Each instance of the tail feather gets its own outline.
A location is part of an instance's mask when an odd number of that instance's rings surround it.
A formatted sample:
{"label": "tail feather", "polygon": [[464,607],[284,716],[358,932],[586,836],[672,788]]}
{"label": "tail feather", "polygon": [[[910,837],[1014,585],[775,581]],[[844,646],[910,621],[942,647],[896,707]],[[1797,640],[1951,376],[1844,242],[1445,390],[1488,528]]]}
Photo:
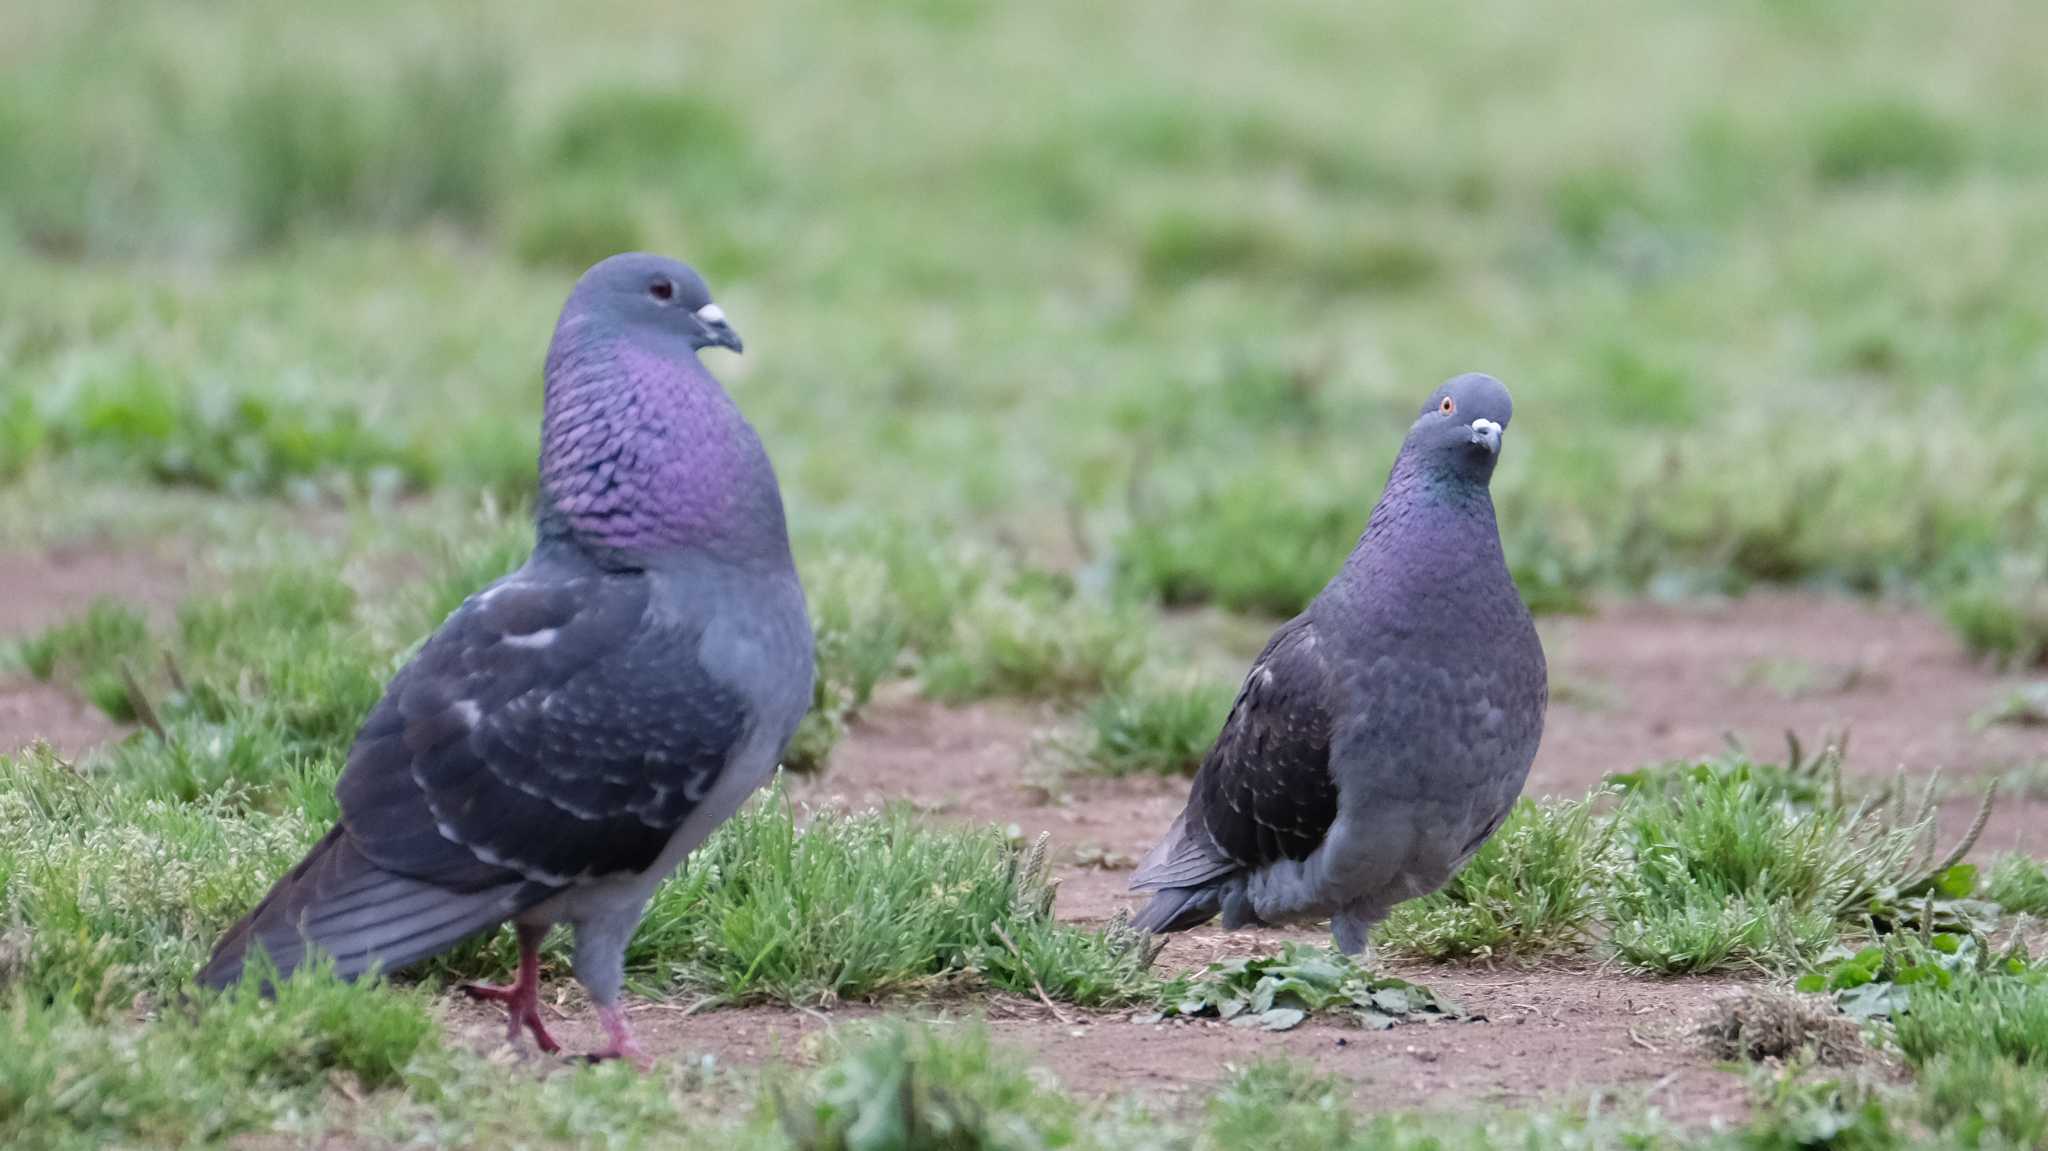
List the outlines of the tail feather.
{"label": "tail feather", "polygon": [[1166,888],[1158,891],[1131,923],[1135,929],[1150,934],[1160,934],[1187,930],[1202,925],[1219,914],[1222,903],[1222,889],[1216,886]]}
{"label": "tail feather", "polygon": [[277,882],[259,905],[224,935],[197,980],[202,986],[218,989],[240,981],[253,948],[262,948],[280,976],[289,975],[316,951],[332,957],[336,975],[350,980],[377,966],[389,972],[444,950],[467,937],[498,925],[545,896],[546,890],[518,881],[468,892],[454,891],[378,868],[358,851],[339,824],[300,863]]}
{"label": "tail feather", "polygon": [[1162,890],[1175,887],[1195,887],[1238,870],[1239,865],[1218,855],[1207,843],[1207,836],[1189,834],[1190,809],[1182,812],[1161,840],[1138,866],[1129,884],[1131,890]]}

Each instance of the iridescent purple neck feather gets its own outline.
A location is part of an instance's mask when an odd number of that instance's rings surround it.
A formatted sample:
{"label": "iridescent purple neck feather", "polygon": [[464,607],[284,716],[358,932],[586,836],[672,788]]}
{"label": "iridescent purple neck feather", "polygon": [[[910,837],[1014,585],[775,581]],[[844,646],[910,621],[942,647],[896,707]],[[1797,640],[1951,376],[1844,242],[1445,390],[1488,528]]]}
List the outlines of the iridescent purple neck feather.
{"label": "iridescent purple neck feather", "polygon": [[568,540],[611,567],[657,567],[664,556],[695,552],[739,562],[786,563],[789,554],[782,506],[772,467],[754,431],[685,339],[614,324],[581,309],[573,299],[557,326],[547,359],[540,467],[539,535],[543,541]]}

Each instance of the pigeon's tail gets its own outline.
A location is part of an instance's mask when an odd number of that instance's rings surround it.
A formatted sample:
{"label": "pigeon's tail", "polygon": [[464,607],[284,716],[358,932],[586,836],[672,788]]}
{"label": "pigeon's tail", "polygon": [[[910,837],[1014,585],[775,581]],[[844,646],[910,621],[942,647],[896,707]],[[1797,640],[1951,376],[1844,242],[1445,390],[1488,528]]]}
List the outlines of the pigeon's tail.
{"label": "pigeon's tail", "polygon": [[1197,927],[1218,915],[1222,905],[1222,889],[1220,884],[1200,887],[1168,888],[1158,891],[1146,906],[1131,922],[1135,929],[1150,934],[1158,934],[1182,931]]}
{"label": "pigeon's tail", "polygon": [[1133,926],[1150,934],[1191,929],[1217,916],[1223,909],[1225,893],[1231,879],[1239,874],[1237,864],[1222,858],[1207,845],[1207,835],[1189,834],[1191,809],[1184,811],[1134,873],[1130,886],[1133,890],[1156,892],[1150,902],[1133,920]]}
{"label": "pigeon's tail", "polygon": [[201,986],[218,989],[239,981],[254,948],[264,951],[280,976],[289,975],[316,951],[331,956],[336,975],[352,980],[375,966],[388,972],[439,952],[473,934],[496,926],[534,902],[527,884],[516,883],[468,891],[452,890],[383,870],[366,858],[338,824],[298,865],[280,879],[258,906],[224,935],[197,980]]}

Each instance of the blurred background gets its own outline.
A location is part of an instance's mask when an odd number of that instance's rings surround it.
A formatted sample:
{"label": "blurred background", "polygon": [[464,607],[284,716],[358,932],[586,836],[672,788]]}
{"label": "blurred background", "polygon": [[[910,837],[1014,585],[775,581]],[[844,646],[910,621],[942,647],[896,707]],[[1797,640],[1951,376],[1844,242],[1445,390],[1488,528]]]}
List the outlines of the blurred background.
{"label": "blurred background", "polygon": [[1516,573],[1539,608],[1574,608],[1602,590],[1683,597],[1774,581],[1907,594],[1937,605],[1978,649],[2037,657],[2048,631],[2040,580],[2048,534],[2048,70],[2048,7],[1996,0],[1947,5],[1807,0],[1410,4],[861,0],[815,4],[9,3],[0,13],[0,531],[15,548],[132,527],[204,532],[250,496],[302,509],[530,495],[542,355],[556,308],[583,266],[618,249],[652,248],[696,263],[747,340],[747,355],[713,362],[771,446],[803,540],[896,526],[970,537],[1119,596],[1283,614],[1305,601],[1349,547],[1419,399],[1450,373],[1485,369],[1516,389],[1517,417],[1497,489]]}
{"label": "blurred background", "polygon": [[[896,994],[989,1018],[1084,1096],[1202,1087],[1247,1060],[1246,1032],[1219,1026],[1156,1046],[1092,1007],[1183,1002],[1115,928],[1132,868],[1174,818],[1256,652],[1350,551],[1422,399],[1453,373],[1493,372],[1517,400],[1494,490],[1511,568],[1543,631],[1552,701],[1524,807],[1451,897],[1416,903],[1380,939],[1411,958],[1490,957],[1407,969],[1520,1027],[1293,1039],[1367,1108],[1557,1105],[1567,1142],[1583,1117],[1651,1107],[1690,1122],[1808,1099],[1716,1071],[1691,1034],[1695,1006],[1907,926],[2040,922],[2048,905],[2048,4],[2018,0],[1473,0],[1452,4],[1309,0],[754,0],[746,3],[0,0],[0,1018],[0,1146],[98,1146],[345,1134],[465,1141],[418,1116],[468,1114],[476,1145],[669,1142],[678,1105],[790,1117],[782,1095],[712,1074],[711,1050],[736,1069],[811,1051],[818,1006]],[[528,1077],[465,1055],[502,1035],[502,1016],[439,995],[448,980],[510,971],[510,935],[466,945],[410,987],[313,989],[300,1008],[134,1018],[183,999],[210,943],[339,817],[333,787],[362,721],[422,636],[529,552],[543,355],[561,302],[589,263],[627,248],[674,254],[700,268],[747,348],[704,357],[757,426],[779,471],[818,648],[818,685],[779,796],[751,807],[662,892],[628,959],[635,989],[666,1000],[669,1078]],[[2045,1015],[1958,978],[1906,1062],[1958,1054],[1898,1143],[2041,1145]],[[1316,1088],[1286,1088],[1315,1125],[1289,1129],[1255,1102],[1235,1131],[1311,1130],[1288,1145],[1393,1144],[1400,1129],[1352,1122]],[[1950,990],[1950,971],[1861,953],[1828,976],[1862,999]],[[1728,1134],[1760,1147],[1883,1127],[1861,1086],[1813,1120]],[[936,1078],[929,1094],[1063,1126],[1066,1103]],[[830,1092],[910,1099],[903,1046]],[[1165,954],[1159,974],[1246,952],[1250,941],[1200,933]],[[1988,936],[1942,935],[1956,964],[1990,963]],[[1539,987],[1510,955],[1562,947]],[[796,810],[897,810],[796,825]],[[1624,983],[1624,969],[1717,977]],[[801,1005],[735,1017],[709,1002]]]}

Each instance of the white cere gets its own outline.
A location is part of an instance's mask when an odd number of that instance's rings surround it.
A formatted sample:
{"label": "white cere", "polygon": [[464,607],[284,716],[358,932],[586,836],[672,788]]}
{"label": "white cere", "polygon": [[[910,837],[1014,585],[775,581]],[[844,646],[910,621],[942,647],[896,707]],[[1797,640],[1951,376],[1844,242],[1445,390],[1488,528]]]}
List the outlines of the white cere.
{"label": "white cere", "polygon": [[709,303],[696,311],[696,316],[705,323],[714,325],[724,323],[726,319],[725,314],[720,306],[715,303]]}
{"label": "white cere", "polygon": [[1501,425],[1485,418],[1479,418],[1472,422],[1471,427],[1474,431],[1482,434],[1502,432]]}

